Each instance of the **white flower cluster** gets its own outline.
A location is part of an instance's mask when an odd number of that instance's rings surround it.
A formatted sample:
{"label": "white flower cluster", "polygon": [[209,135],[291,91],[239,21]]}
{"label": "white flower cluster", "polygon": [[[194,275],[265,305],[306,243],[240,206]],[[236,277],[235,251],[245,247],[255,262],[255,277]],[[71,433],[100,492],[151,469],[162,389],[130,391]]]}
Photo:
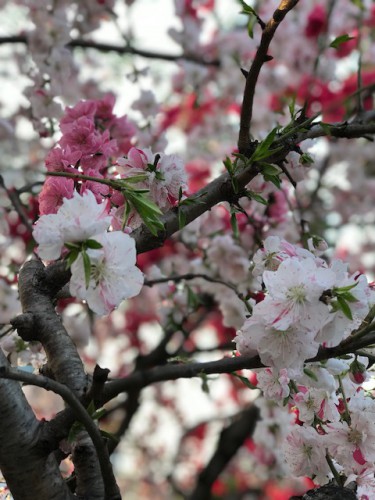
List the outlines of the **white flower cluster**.
{"label": "white flower cluster", "polygon": [[38,255],[44,260],[54,260],[60,257],[65,247],[77,253],[71,264],[71,272],[70,291],[73,296],[87,301],[90,308],[99,315],[109,314],[124,299],[133,297],[139,293],[143,284],[143,275],[136,265],[136,257],[135,242],[129,235],[119,231],[107,232],[111,222],[111,217],[106,203],[98,203],[93,193],[87,190],[82,195],[75,191],[71,199],[65,198],[62,205],[56,214],[50,214],[41,216],[34,227],[33,236],[38,245]]}
{"label": "white flower cluster", "polygon": [[238,351],[245,355],[259,354],[262,362],[269,367],[293,369],[294,373],[301,373],[305,360],[315,356],[321,343],[329,347],[337,345],[355,329],[359,326],[369,311],[370,305],[374,303],[374,294],[363,275],[349,275],[346,264],[338,260],[333,261],[330,265],[310,251],[292,245],[278,237],[273,236],[266,239],[264,247],[254,255],[255,274],[261,275],[267,292],[264,299],[254,306],[252,317],[246,320],[244,325],[235,338]]}
{"label": "white flower cluster", "polygon": [[[325,484],[335,476],[345,485],[356,481],[358,498],[375,498],[375,399],[360,385],[368,379],[368,358],[357,354],[347,356],[343,359],[330,359],[319,364],[305,362],[317,354],[319,346],[334,347],[360,326],[374,304],[374,294],[363,275],[349,275],[346,264],[335,259],[330,265],[316,255],[326,248],[323,241],[309,241],[311,251],[296,247],[278,237],[269,237],[254,257],[254,273],[264,284],[266,291],[264,299],[253,307],[253,316],[247,320],[235,340],[240,353],[246,355],[259,354],[262,362],[270,367],[257,370],[257,387],[264,393],[258,404],[263,412],[266,405],[273,404],[274,410],[258,424],[255,432],[256,440],[284,474],[300,477],[310,476],[316,484]],[[275,429],[279,429],[279,441],[275,442]],[[280,430],[280,421],[284,422]]]}

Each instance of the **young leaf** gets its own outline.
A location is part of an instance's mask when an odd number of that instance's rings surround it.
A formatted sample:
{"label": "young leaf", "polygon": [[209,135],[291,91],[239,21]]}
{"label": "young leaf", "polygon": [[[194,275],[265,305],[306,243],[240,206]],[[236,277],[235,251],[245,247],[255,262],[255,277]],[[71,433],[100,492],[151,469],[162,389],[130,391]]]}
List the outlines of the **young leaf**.
{"label": "young leaf", "polygon": [[242,381],[243,384],[250,389],[255,390],[253,389],[257,389],[257,387],[250,382],[249,379],[236,373],[232,372],[231,375],[237,378]]}
{"label": "young leaf", "polygon": [[67,269],[69,269],[76,259],[77,259],[79,254],[79,250],[75,249],[73,250],[72,250],[67,254],[65,258],[66,264]]}
{"label": "young leaf", "polygon": [[117,443],[119,442],[119,440],[114,434],[106,432],[107,431],[101,430],[100,429],[100,433],[103,437],[113,441]]}
{"label": "young leaf", "polygon": [[253,15],[256,17],[257,17],[257,13],[256,12],[251,6],[247,5],[245,1],[241,0],[240,1],[243,11],[242,9],[241,14]]}
{"label": "young leaf", "polygon": [[86,247],[92,249],[100,249],[102,248],[102,244],[97,241],[93,239],[89,239],[85,241],[85,243]]}
{"label": "young leaf", "polygon": [[231,209],[231,216],[230,220],[233,233],[233,237],[238,240],[239,236],[239,230],[235,211]]}
{"label": "young leaf", "polygon": [[83,263],[84,267],[85,283],[86,289],[88,289],[90,281],[91,271],[91,264],[90,259],[86,251],[84,250],[81,252],[82,254]]}
{"label": "young leaf", "polygon": [[180,231],[184,226],[185,228],[186,222],[186,217],[184,213],[179,206],[178,211],[178,219],[179,227]]}
{"label": "young leaf", "polygon": [[312,156],[307,153],[303,153],[300,157],[299,159],[299,163],[302,165],[306,165],[313,164],[314,162],[314,158],[313,160]]}
{"label": "young leaf", "polygon": [[264,205],[268,205],[268,201],[260,195],[257,193],[250,191],[249,192],[248,190],[247,195],[250,199],[252,199]]}
{"label": "young leaf", "polygon": [[279,177],[275,175],[264,174],[263,176],[265,181],[267,181],[272,182],[279,190],[281,187],[281,181]]}
{"label": "young leaf", "polygon": [[318,378],[316,374],[314,372],[307,368],[304,368],[303,371],[305,375],[306,375],[313,380],[317,382],[318,382]]}
{"label": "young leaf", "polygon": [[343,35],[337,37],[330,43],[330,47],[337,49],[344,43],[355,38],[356,37],[352,37],[347,34],[343,34]]}
{"label": "young leaf", "polygon": [[358,282],[355,283],[351,285],[349,285],[337,288],[334,288],[334,293],[337,294],[338,294],[349,291],[356,287],[358,284]]}
{"label": "young leaf", "polygon": [[252,39],[253,39],[254,35],[254,27],[257,23],[257,17],[251,14],[249,16],[249,20],[247,25],[247,29],[249,37]]}
{"label": "young leaf", "polygon": [[339,307],[344,314],[348,319],[353,320],[353,318],[351,310],[345,299],[341,296],[339,294],[337,297],[337,303]]}
{"label": "young leaf", "polygon": [[280,173],[280,169],[271,164],[265,163],[261,163],[262,170],[262,174],[272,175],[272,176],[281,174]]}

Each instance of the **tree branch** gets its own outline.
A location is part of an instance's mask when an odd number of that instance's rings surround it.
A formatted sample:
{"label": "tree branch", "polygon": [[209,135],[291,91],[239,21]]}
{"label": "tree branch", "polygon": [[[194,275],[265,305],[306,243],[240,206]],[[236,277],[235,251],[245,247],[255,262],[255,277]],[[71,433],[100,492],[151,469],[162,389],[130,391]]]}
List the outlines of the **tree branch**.
{"label": "tree branch", "polygon": [[[165,231],[161,231],[155,236],[143,225],[133,231],[130,235],[136,240],[137,253],[142,253],[153,249],[162,246],[165,240],[180,229],[179,224],[179,211],[182,211],[184,220],[188,224],[220,202],[236,202],[243,194],[243,189],[259,172],[257,163],[253,163],[245,169],[234,175],[238,188],[237,192],[234,191],[232,180],[229,173],[224,173],[189,198],[198,202],[190,204],[185,204],[177,208],[173,208],[161,217]],[[311,124],[303,131],[296,133],[284,141],[279,138],[276,142],[278,146],[283,146],[281,150],[267,158],[267,163],[277,163],[284,160],[288,153],[294,149],[298,144],[307,139],[329,136],[344,138],[359,138],[371,134],[375,134],[375,113],[371,111],[364,114],[350,122],[342,122],[329,125]]]}
{"label": "tree branch", "polygon": [[32,260],[25,263],[19,274],[19,294],[24,314],[16,317],[11,323],[17,330],[20,336],[26,341],[35,340],[41,342],[46,353],[48,361],[48,367],[56,380],[65,385],[80,397],[85,393],[88,382],[81,359],[73,342],[67,333],[56,313],[52,299],[57,290],[56,284],[48,280],[44,265],[39,260]]}
{"label": "tree branch", "polygon": [[272,18],[268,22],[263,30],[260,44],[247,76],[241,111],[240,122],[240,129],[238,143],[238,148],[239,152],[246,155],[249,153],[250,141],[250,130],[255,90],[259,74],[264,63],[271,59],[267,54],[269,46],[279,25],[286,15],[298,2],[298,0],[282,0],[274,13]]}
{"label": "tree branch", "polygon": [[[72,500],[73,496],[67,487],[63,480],[53,453],[40,446],[39,438],[42,426],[35,416],[25,397],[19,383],[12,380],[5,380],[3,377],[0,381],[1,413],[0,438],[0,468],[14,497],[24,500],[33,500],[37,498],[41,500]],[[0,369],[3,374],[9,369],[8,362],[0,348]]]}
{"label": "tree branch", "polygon": [[[158,382],[183,378],[191,378],[203,375],[226,373],[229,374],[235,371],[245,369],[255,369],[265,367],[260,360],[259,356],[252,357],[242,356],[229,358],[225,357],[217,361],[203,362],[195,362],[183,364],[171,364],[164,366],[158,367],[145,371],[136,371],[124,378],[111,381],[107,383],[103,392],[104,401],[108,401],[116,396],[120,393],[139,388]],[[305,363],[310,363],[322,361],[354,352],[358,349],[362,349],[373,344],[375,340],[375,331],[370,331],[364,336],[360,338],[353,338],[353,340],[349,337],[336,347],[320,347],[317,355],[313,358],[307,359]]]}
{"label": "tree branch", "polygon": [[103,442],[99,429],[79,400],[73,392],[68,387],[49,378],[41,375],[36,375],[32,374],[8,367],[4,365],[0,367],[0,378],[19,381],[31,385],[37,386],[53,392],[61,396],[64,400],[74,412],[76,419],[83,424],[93,443],[97,452],[97,456],[99,461],[106,493],[106,499],[111,500],[115,500],[120,499],[119,492],[112,470],[107,449]]}
{"label": "tree branch", "polygon": [[[98,42],[91,40],[76,39],[70,41],[66,46],[70,48],[76,48],[93,49],[104,53],[115,52],[121,55],[129,54],[149,59],[156,59],[165,61],[176,62],[183,60],[205,66],[209,66],[220,67],[220,61],[216,59],[204,59],[192,54],[171,54],[140,49],[129,45],[124,45],[124,46]],[[15,35],[13,36],[6,36],[0,37],[0,44],[28,44],[27,36],[23,35]]]}
{"label": "tree branch", "polygon": [[189,500],[209,500],[211,497],[211,488],[214,482],[243,444],[245,440],[253,434],[259,415],[259,411],[257,407],[253,405],[232,419],[231,423],[221,431],[216,451],[206,466],[199,475],[197,483],[193,492],[189,497]]}

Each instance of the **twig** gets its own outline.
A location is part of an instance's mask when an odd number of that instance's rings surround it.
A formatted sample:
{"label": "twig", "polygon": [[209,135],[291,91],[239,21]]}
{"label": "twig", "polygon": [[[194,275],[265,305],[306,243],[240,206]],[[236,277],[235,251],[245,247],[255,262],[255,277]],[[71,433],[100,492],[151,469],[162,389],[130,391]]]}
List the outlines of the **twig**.
{"label": "twig", "polygon": [[15,380],[31,385],[37,386],[53,392],[61,396],[74,412],[76,417],[85,427],[96,449],[101,469],[106,495],[106,500],[114,500],[121,499],[120,493],[114,477],[107,449],[102,439],[100,432],[98,428],[79,400],[69,388],[47,377],[40,375],[36,375],[21,371],[17,369],[5,367],[0,367],[0,378]]}
{"label": "twig", "polygon": [[[157,59],[165,61],[176,62],[183,60],[201,65],[219,67],[220,65],[220,61],[216,59],[203,59],[192,54],[171,54],[140,49],[134,47],[129,45],[116,45],[88,40],[76,39],[70,41],[66,46],[70,48],[90,48],[104,53],[111,52],[115,52],[122,55],[126,54],[138,56],[149,59]],[[6,36],[0,37],[0,44],[28,44],[27,36],[21,35],[15,35],[13,36]]]}
{"label": "twig", "polygon": [[5,185],[4,178],[0,174],[0,185],[6,192],[8,197],[21,220],[31,234],[33,230],[32,225],[28,217],[24,207],[20,200],[18,192],[15,190],[8,189]]}
{"label": "twig", "polygon": [[168,277],[163,278],[159,278],[151,280],[145,280],[143,285],[151,287],[157,284],[167,283],[171,281],[177,283],[184,280],[202,279],[209,282],[214,283],[220,284],[227,287],[233,291],[241,300],[244,300],[243,296],[237,290],[235,286],[229,283],[219,279],[211,277],[203,273],[187,273],[182,275],[172,275]]}
{"label": "twig", "polygon": [[250,139],[250,130],[255,90],[259,74],[263,65],[269,58],[267,54],[269,46],[272,40],[277,28],[286,15],[298,2],[298,0],[282,0],[272,17],[267,23],[262,33],[260,44],[246,79],[246,83],[244,93],[240,121],[240,129],[238,143],[238,148],[239,152],[245,155],[249,153]]}

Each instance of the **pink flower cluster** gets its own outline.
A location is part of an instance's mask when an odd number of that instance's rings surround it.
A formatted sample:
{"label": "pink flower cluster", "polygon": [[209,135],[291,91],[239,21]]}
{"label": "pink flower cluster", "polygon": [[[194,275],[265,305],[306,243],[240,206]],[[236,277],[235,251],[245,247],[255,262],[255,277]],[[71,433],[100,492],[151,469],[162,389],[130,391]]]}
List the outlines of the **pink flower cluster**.
{"label": "pink flower cluster", "polygon": [[[61,173],[61,177],[48,177],[39,196],[40,217],[35,225],[33,236],[38,245],[38,254],[42,259],[53,260],[67,256],[72,274],[70,289],[72,295],[86,301],[92,310],[100,314],[108,314],[124,299],[138,294],[143,284],[143,275],[135,265],[135,243],[126,232],[130,231],[129,225],[135,227],[143,221],[134,208],[139,195],[141,209],[149,203],[144,197],[145,191],[160,212],[170,209],[187,188],[186,175],[181,159],[175,155],[154,154],[149,150],[142,150],[130,146],[135,132],[134,126],[124,117],[118,118],[113,113],[114,97],[109,94],[99,101],[81,101],[74,107],[68,108],[60,122],[62,136],[57,146],[48,153],[45,166],[49,172]],[[124,184],[113,185],[128,180],[127,189]],[[131,204],[125,197],[133,196]]]}
{"label": "pink flower cluster", "polygon": [[[112,113],[116,98],[111,94],[107,94],[100,100],[81,101],[75,106],[67,109],[60,122],[62,136],[57,146],[48,153],[45,162],[47,170],[53,172],[82,173],[93,177],[104,178],[107,170],[111,163],[111,159],[128,152],[131,146],[131,142],[136,132],[135,126],[128,120],[127,116],[118,117]],[[74,183],[71,179],[57,178],[47,178],[39,197],[40,211],[41,215],[56,213],[64,198],[72,198],[74,190]],[[81,193],[86,189],[93,191],[99,201],[109,193],[108,187],[91,181],[86,181],[81,184]]]}

